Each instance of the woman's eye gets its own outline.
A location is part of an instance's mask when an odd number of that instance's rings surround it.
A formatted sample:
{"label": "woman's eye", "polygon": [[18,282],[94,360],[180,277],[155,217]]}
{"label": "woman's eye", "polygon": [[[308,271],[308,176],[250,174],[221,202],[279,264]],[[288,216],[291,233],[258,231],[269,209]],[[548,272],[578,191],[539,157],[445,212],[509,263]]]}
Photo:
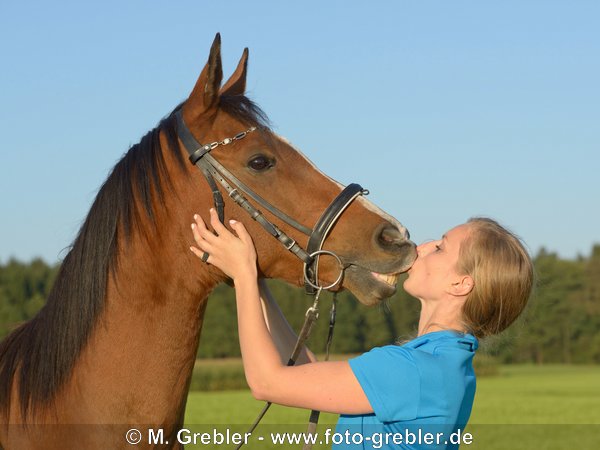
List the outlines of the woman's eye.
{"label": "woman's eye", "polygon": [[435,245],[436,251],[441,251],[442,250],[440,246],[439,245]]}
{"label": "woman's eye", "polygon": [[248,162],[248,167],[256,171],[263,171],[273,166],[273,161],[265,155],[254,155]]}

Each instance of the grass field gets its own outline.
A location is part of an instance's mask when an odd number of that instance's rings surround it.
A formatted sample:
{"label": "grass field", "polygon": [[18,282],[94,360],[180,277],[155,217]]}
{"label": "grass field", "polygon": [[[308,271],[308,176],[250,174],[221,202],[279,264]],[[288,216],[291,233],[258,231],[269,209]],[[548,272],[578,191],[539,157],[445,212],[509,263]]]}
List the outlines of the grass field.
{"label": "grass field", "polygon": [[[560,449],[595,450],[600,448],[600,366],[503,366],[496,377],[479,377],[475,402],[467,432],[473,434],[473,443],[460,448],[493,450],[504,449],[516,450],[525,449],[547,450]],[[189,396],[185,422],[192,431],[206,431],[215,428],[221,431],[228,429],[243,432],[262,407],[261,403],[253,400],[248,391],[226,391],[222,392],[192,392]],[[303,410],[273,406],[259,427],[253,436],[263,435],[267,438],[262,442],[251,441],[247,448],[281,449],[286,448],[301,448],[301,445],[267,444],[269,432],[281,431],[298,432],[304,430],[309,412]],[[319,428],[321,432],[336,423],[337,415],[323,414]],[[196,445],[185,448],[208,448],[212,446]],[[324,449],[329,447],[316,445],[314,449]],[[225,449],[233,446],[220,446]]]}

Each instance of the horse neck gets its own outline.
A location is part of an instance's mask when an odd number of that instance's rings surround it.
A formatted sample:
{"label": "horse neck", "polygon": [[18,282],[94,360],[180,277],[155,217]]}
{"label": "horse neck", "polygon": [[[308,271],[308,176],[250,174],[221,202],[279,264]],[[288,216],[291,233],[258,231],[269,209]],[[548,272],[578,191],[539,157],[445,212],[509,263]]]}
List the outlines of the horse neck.
{"label": "horse neck", "polygon": [[95,416],[88,419],[93,422],[164,424],[181,424],[191,376],[196,356],[208,293],[225,277],[213,268],[204,265],[187,250],[192,241],[190,227],[194,205],[201,203],[209,207],[210,196],[206,188],[182,181],[181,172],[174,185],[177,195],[169,197],[160,208],[165,212],[157,216],[155,225],[140,230],[129,243],[120,243],[117,269],[113,276],[109,277],[104,311],[74,373],[77,389],[85,396],[87,404],[94,405]]}

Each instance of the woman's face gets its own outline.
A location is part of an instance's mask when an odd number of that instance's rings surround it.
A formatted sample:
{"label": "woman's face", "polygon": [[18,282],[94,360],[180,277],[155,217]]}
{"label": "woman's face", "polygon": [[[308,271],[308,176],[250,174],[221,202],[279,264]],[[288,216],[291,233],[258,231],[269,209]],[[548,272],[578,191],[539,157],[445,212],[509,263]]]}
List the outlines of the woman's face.
{"label": "woman's face", "polygon": [[408,276],[403,285],[406,292],[415,297],[424,300],[436,300],[441,298],[447,293],[452,292],[452,287],[461,280],[462,276],[455,271],[459,256],[460,246],[468,235],[470,227],[466,224],[462,224],[448,231],[440,240],[427,242],[418,246],[417,251],[418,257],[408,272]]}

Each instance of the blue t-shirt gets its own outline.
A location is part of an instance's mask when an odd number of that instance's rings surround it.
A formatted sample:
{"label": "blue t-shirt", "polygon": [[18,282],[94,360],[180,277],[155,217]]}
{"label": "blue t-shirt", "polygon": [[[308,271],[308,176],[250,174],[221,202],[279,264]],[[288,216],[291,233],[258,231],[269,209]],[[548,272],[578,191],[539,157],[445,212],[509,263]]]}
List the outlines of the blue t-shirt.
{"label": "blue t-shirt", "polygon": [[402,345],[390,345],[376,348],[349,361],[351,368],[364,391],[375,413],[362,415],[341,415],[336,427],[332,449],[338,450],[345,449],[457,449],[458,429],[462,435],[470,415],[474,397],[476,384],[472,360],[479,343],[473,335],[447,331],[438,331],[422,335]]}

